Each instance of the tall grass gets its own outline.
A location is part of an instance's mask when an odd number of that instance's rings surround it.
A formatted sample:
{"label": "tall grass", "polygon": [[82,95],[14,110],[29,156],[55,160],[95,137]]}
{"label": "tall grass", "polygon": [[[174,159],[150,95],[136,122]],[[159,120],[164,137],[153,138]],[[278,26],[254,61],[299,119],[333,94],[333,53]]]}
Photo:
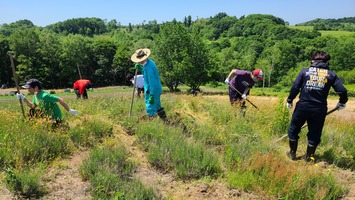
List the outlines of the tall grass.
{"label": "tall grass", "polygon": [[100,147],[95,148],[88,159],[84,161],[80,171],[84,179],[90,180],[91,185],[91,189],[94,199],[158,199],[153,189],[144,186],[139,180],[130,178],[136,168],[135,164],[129,160],[128,153],[124,147],[116,142],[109,142]]}
{"label": "tall grass", "polygon": [[293,165],[283,159],[280,159],[276,154],[270,153],[261,153],[256,151],[243,162],[239,162],[235,167],[238,169],[228,175],[228,181],[231,187],[241,188],[247,190],[257,191],[260,193],[266,193],[269,195],[278,197],[280,199],[335,199],[341,197],[346,190],[341,186],[337,185],[331,173],[325,173],[320,169],[314,169],[314,166],[304,165],[302,166],[297,164]]}
{"label": "tall grass", "polygon": [[[260,195],[283,199],[335,199],[346,193],[345,187],[336,181],[332,173],[301,161],[291,161],[286,158],[285,151],[288,147],[286,140],[279,142],[272,150],[269,145],[271,140],[286,134],[291,114],[284,108],[284,97],[264,97],[262,101],[250,96],[250,100],[259,108],[255,108],[248,103],[245,117],[241,114],[239,109],[231,106],[227,96],[217,96],[162,94],[162,103],[168,117],[167,123],[159,119],[144,120],[140,117],[145,114],[144,98],[135,98],[130,117],[131,101],[131,92],[108,90],[107,93],[102,92],[99,96],[92,95],[88,100],[68,100],[68,104],[73,108],[79,110],[79,116],[73,116],[64,112],[66,128],[52,129],[47,122],[23,120],[17,105],[13,104],[3,107],[0,113],[4,117],[0,127],[0,166],[3,171],[9,170],[6,176],[7,186],[21,193],[43,194],[43,187],[40,183],[43,175],[40,165],[48,165],[52,160],[71,153],[80,147],[94,148],[93,152],[82,168],[82,176],[90,181],[93,194],[97,199],[118,198],[137,199],[144,198],[153,198],[160,196],[147,187],[141,184],[139,180],[130,180],[136,166],[128,160],[127,153],[121,144],[104,142],[113,135],[112,128],[116,123],[123,127],[131,136],[137,138],[137,144],[147,155],[149,163],[157,170],[175,175],[176,179],[188,180],[198,180],[204,177],[225,181],[230,187],[250,191]],[[355,163],[354,140],[355,128],[335,118],[327,117],[321,143],[316,152],[320,161],[326,161],[335,167],[354,169]],[[299,152],[306,146],[300,139]],[[306,134],[303,130],[300,135],[304,139]],[[32,189],[26,189],[30,184]]]}
{"label": "tall grass", "polygon": [[187,139],[182,133],[182,128],[173,128],[165,126],[158,122],[147,122],[145,123],[141,123],[137,126],[136,135],[139,141],[148,153],[149,162],[158,169],[162,170],[164,172],[170,172],[175,173],[178,177],[183,179],[200,178],[206,176],[210,176],[214,177],[218,176],[221,171],[221,169],[215,155],[212,151],[206,150],[203,145],[195,141]]}

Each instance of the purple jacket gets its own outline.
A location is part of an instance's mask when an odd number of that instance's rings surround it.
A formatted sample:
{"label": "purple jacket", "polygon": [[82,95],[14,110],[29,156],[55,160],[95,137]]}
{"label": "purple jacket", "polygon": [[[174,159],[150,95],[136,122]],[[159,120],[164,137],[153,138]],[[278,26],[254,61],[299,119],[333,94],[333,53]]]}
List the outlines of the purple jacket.
{"label": "purple jacket", "polygon": [[230,82],[230,84],[236,88],[239,92],[243,94],[245,89],[248,87],[248,88],[252,88],[254,86],[254,82],[252,78],[251,77],[251,72],[249,72],[242,70],[236,70],[236,75]]}

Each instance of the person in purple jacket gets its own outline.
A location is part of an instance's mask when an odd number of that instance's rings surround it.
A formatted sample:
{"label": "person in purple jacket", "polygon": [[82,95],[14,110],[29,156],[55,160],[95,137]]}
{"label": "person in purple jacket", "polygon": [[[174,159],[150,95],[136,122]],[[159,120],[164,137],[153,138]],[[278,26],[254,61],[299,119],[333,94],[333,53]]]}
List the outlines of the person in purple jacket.
{"label": "person in purple jacket", "polygon": [[[231,105],[237,105],[239,102],[241,107],[243,115],[245,114],[244,111],[246,107],[245,105],[245,101],[244,101],[249,93],[249,91],[254,85],[256,81],[264,79],[263,78],[263,73],[261,69],[256,69],[252,72],[244,71],[245,70],[232,69],[225,81],[225,83],[229,85],[229,96]],[[230,77],[234,76],[232,79]]]}
{"label": "person in purple jacket", "polygon": [[340,97],[337,106],[339,110],[344,109],[348,100],[347,90],[346,89],[337,75],[329,69],[329,64],[330,56],[327,52],[317,51],[312,56],[311,67],[301,70],[293,84],[288,97],[286,105],[288,109],[292,109],[293,101],[300,92],[299,99],[294,110],[288,132],[290,151],[286,152],[287,156],[296,161],[296,153],[298,144],[299,134],[304,123],[307,122],[308,127],[308,131],[307,135],[308,139],[308,144],[306,153],[303,159],[308,162],[314,159],[314,154],[317,147],[321,140],[321,135],[324,123],[327,113],[327,99],[329,92],[331,86]]}

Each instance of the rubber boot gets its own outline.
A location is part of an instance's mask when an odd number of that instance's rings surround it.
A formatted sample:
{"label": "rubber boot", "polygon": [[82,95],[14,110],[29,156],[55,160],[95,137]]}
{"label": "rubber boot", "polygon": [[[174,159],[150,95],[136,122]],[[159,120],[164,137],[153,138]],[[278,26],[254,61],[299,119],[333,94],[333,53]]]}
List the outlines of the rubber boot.
{"label": "rubber boot", "polygon": [[157,111],[158,116],[162,119],[166,119],[166,117],[167,117],[165,112],[164,109],[165,108],[162,108]]}
{"label": "rubber boot", "polygon": [[296,153],[298,145],[298,141],[295,141],[289,140],[289,143],[290,151],[286,152],[286,155],[293,160],[296,160]]}
{"label": "rubber boot", "polygon": [[317,147],[316,146],[312,146],[308,145],[307,148],[306,155],[304,156],[304,160],[307,162],[314,161],[314,157],[315,151]]}

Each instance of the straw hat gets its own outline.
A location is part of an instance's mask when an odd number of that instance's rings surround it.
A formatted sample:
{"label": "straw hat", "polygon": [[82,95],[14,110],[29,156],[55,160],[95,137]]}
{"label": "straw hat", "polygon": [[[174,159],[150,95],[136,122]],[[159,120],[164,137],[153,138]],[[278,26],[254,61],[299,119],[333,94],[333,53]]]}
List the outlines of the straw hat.
{"label": "straw hat", "polygon": [[146,48],[142,49],[139,49],[135,51],[135,53],[131,56],[131,60],[136,63],[138,63],[148,58],[150,54],[150,49]]}

